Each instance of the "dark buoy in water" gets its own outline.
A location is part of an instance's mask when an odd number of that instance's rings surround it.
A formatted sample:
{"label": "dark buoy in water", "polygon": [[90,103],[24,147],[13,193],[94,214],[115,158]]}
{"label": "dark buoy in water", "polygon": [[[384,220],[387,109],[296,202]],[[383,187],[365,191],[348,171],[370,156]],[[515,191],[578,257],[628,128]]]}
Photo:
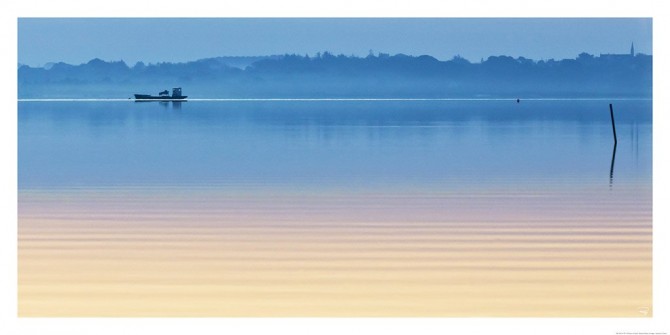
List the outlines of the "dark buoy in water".
{"label": "dark buoy in water", "polygon": [[517,103],[520,103],[520,99],[518,97],[516,100]]}

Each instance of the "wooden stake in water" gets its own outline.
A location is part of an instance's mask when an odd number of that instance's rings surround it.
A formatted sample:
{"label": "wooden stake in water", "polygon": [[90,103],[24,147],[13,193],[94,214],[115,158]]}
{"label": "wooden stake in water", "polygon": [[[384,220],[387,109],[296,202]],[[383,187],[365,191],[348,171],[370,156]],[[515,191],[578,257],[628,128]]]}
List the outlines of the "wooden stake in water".
{"label": "wooden stake in water", "polygon": [[613,108],[612,104],[609,104],[610,113],[612,125],[615,147],[617,143],[617,138],[615,124],[613,113]]}

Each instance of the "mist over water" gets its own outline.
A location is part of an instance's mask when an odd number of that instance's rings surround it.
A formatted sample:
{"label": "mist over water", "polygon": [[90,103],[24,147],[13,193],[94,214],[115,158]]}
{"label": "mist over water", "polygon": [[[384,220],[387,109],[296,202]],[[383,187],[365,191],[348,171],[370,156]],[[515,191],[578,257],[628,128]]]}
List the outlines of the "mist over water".
{"label": "mist over water", "polygon": [[450,60],[440,61],[430,55],[412,56],[401,54],[392,55],[381,53],[364,57],[337,55],[327,52],[313,56],[289,55],[260,57],[244,68],[232,66],[228,57],[209,58],[183,63],[137,64],[130,67],[122,61],[106,62],[97,58],[80,65],[57,63],[48,68],[18,67],[18,97],[24,99],[66,98],[123,98],[135,93],[154,93],[164,89],[155,86],[159,83],[185,87],[190,98],[244,98],[248,99],[261,98],[346,98],[539,98],[609,98],[613,97],[650,99],[652,90],[652,56],[636,53],[632,47],[629,54],[608,54],[594,55],[582,53],[571,59],[532,60],[524,57],[492,56],[478,63],[472,63],[457,56]]}

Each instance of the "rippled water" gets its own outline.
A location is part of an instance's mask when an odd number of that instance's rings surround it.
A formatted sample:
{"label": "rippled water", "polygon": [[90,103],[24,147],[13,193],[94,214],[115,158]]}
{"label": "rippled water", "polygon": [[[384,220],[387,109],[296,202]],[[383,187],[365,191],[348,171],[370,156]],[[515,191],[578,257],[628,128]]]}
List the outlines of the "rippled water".
{"label": "rippled water", "polygon": [[23,316],[623,316],[651,316],[652,158],[651,101],[614,101],[618,140],[615,157],[608,105],[606,101],[493,101],[192,101],[180,104],[136,103],[125,101],[19,101],[19,313]]}

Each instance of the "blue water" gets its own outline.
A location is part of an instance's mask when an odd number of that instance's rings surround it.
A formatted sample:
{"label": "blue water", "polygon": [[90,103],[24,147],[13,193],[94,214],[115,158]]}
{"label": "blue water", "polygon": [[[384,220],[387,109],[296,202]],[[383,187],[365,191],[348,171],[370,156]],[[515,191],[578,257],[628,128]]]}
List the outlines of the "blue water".
{"label": "blue water", "polygon": [[595,184],[642,183],[650,186],[652,175],[652,117],[651,100],[614,101],[618,143],[613,170],[612,163],[613,140],[608,101],[495,101],[189,101],[182,104],[121,101],[19,101],[18,106],[18,177],[19,189],[86,187],[176,186],[329,188],[368,189],[390,187],[429,189],[459,185],[467,187],[495,184]]}

